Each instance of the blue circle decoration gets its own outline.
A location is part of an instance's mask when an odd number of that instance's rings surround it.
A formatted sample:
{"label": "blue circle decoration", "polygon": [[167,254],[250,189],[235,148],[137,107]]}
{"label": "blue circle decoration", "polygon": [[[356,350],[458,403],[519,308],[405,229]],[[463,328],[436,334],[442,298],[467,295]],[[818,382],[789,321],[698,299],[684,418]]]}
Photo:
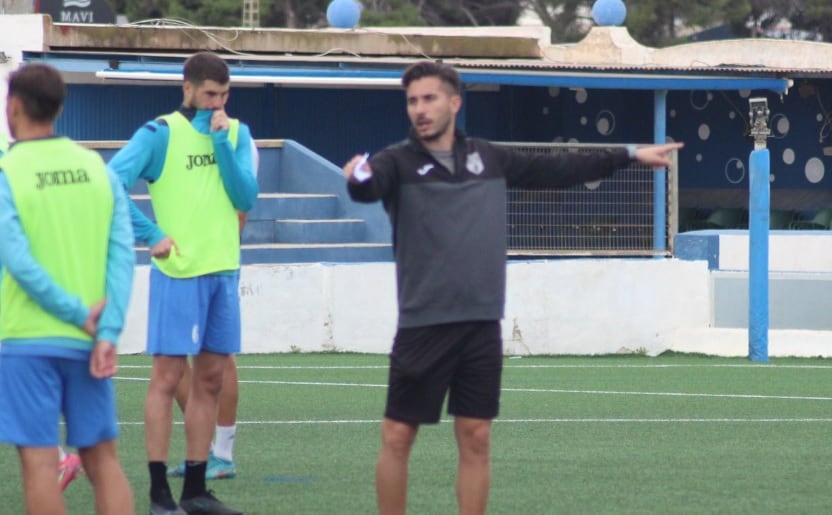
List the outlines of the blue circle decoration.
{"label": "blue circle decoration", "polygon": [[618,26],[622,25],[626,17],[626,7],[622,0],[596,0],[593,6],[592,11],[593,18],[597,25],[602,26]]}
{"label": "blue circle decoration", "polygon": [[328,4],[326,14],[327,20],[332,27],[346,29],[351,29],[358,25],[361,14],[361,4],[355,0],[334,0]]}

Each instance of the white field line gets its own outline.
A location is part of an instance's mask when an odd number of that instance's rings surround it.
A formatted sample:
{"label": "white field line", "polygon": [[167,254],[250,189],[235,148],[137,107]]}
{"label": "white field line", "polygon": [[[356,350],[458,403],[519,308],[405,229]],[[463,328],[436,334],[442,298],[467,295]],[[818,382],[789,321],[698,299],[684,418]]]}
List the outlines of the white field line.
{"label": "white field line", "polygon": [[564,389],[511,388],[502,388],[502,392],[556,393],[575,394],[606,395],[660,396],[677,397],[725,398],[748,399],[783,400],[812,400],[831,401],[832,397],[818,396],[797,396],[775,395],[747,394],[719,394],[697,393],[671,392],[654,392],[620,391],[586,390]]}
{"label": "white field line", "polygon": [[[728,423],[732,424],[779,423],[832,423],[832,418],[700,418],[657,418],[653,419],[621,418],[552,418],[530,419],[502,419],[498,418],[493,421],[498,424],[532,424],[536,423],[557,424],[601,423],[620,424],[659,424]],[[335,419],[333,420],[299,420],[247,421],[237,421],[237,425],[328,425],[351,424],[381,424],[381,419]],[[120,425],[131,426],[144,425],[142,421],[121,421]],[[439,422],[443,423],[450,423],[454,420],[445,418]],[[182,421],[176,421],[174,425],[184,425]]]}
{"label": "white field line", "polygon": [[[345,383],[327,382],[286,381],[256,380],[238,380],[238,383],[243,384],[271,384],[286,385],[309,386],[361,387],[372,388],[387,388],[386,384]],[[119,380],[128,381],[149,382],[150,379],[146,377],[136,378],[138,377],[126,377],[116,376],[115,379]]]}
{"label": "white field line", "polygon": [[[587,394],[592,395],[622,395],[711,398],[753,399],[768,400],[797,400],[820,401],[832,401],[832,397],[820,396],[763,395],[759,394],[721,394],[670,392],[609,391],[597,390],[555,389],[527,388],[502,388],[500,392],[525,393]],[[357,387],[370,388],[386,388],[387,384],[329,382],[292,381],[250,380],[238,380],[242,384],[264,384],[299,386]],[[116,380],[130,381],[149,382],[149,378],[122,377],[117,375]]]}
{"label": "white field line", "polygon": [[[531,364],[527,365],[505,364],[503,369],[625,369],[637,369],[654,368],[658,369],[671,368],[738,368],[751,370],[768,369],[820,369],[832,371],[832,363],[828,365],[783,365],[756,363],[747,363],[743,364],[642,364],[614,365],[592,364],[551,364],[539,365]],[[237,369],[264,370],[338,370],[387,369],[389,365],[357,365],[311,366],[251,365],[238,365]],[[150,369],[151,365],[119,365],[119,368],[128,369]]]}

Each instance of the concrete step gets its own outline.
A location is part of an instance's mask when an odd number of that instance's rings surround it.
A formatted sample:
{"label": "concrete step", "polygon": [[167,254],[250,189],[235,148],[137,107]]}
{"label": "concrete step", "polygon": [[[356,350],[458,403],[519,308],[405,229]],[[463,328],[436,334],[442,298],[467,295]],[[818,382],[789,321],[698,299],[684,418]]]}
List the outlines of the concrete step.
{"label": "concrete step", "polygon": [[[388,262],[393,260],[392,244],[382,243],[297,244],[281,243],[242,245],[241,264],[301,263],[310,262]],[[150,262],[149,251],[148,247],[137,247],[137,264],[146,264]]]}
{"label": "concrete step", "polygon": [[305,220],[295,220],[283,219],[274,222],[274,237],[271,241],[267,241],[263,243],[296,243],[300,244],[307,243],[313,244],[322,243],[345,243],[365,241],[366,231],[364,220],[355,219]]}
{"label": "concrete step", "polygon": [[[293,219],[329,219],[338,217],[338,200],[336,195],[330,194],[300,194],[278,193],[260,193],[254,207],[249,213],[248,221],[262,220]],[[154,220],[150,198],[148,194],[134,194],[130,196],[137,206],[145,215]]]}
{"label": "concrete step", "polygon": [[249,220],[243,230],[242,243],[247,244],[288,243],[345,243],[366,241],[366,225],[363,220],[355,219],[332,219],[328,220]]}
{"label": "concrete step", "polygon": [[303,219],[330,219],[338,217],[338,197],[333,194],[306,194],[284,193],[260,193],[254,207],[249,213],[249,220]]}

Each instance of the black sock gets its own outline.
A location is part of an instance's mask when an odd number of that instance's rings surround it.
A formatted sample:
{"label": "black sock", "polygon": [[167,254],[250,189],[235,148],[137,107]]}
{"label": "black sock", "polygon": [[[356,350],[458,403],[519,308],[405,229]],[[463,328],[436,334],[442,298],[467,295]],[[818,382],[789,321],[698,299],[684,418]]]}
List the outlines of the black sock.
{"label": "black sock", "polygon": [[166,498],[170,498],[170,491],[166,475],[167,473],[167,467],[165,462],[148,462],[148,466],[150,474],[151,483],[150,492],[151,501],[155,502],[159,502]]}
{"label": "black sock", "polygon": [[205,493],[206,489],[206,472],[207,462],[186,461],[185,474],[181,499],[189,499]]}

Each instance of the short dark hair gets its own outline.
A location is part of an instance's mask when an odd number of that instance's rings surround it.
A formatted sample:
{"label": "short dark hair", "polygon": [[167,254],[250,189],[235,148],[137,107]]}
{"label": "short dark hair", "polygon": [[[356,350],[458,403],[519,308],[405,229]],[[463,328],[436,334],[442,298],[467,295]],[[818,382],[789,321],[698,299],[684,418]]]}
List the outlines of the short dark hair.
{"label": "short dark hair", "polygon": [[49,123],[54,122],[60,113],[66,96],[66,86],[58,70],[45,64],[34,63],[25,65],[10,74],[8,81],[8,98],[19,98],[22,102],[23,108],[27,117],[36,122]]}
{"label": "short dark hair", "polygon": [[460,94],[462,89],[462,82],[460,77],[456,70],[451,66],[440,62],[428,61],[422,61],[411,65],[406,69],[402,77],[402,85],[406,89],[413,81],[427,77],[438,77],[442,83],[449,87],[453,94]]}
{"label": "short dark hair", "polygon": [[227,84],[230,80],[230,75],[228,67],[224,60],[214,53],[205,51],[194,54],[185,61],[183,69],[183,74],[184,80],[198,86],[207,80],[212,80],[223,85]]}

